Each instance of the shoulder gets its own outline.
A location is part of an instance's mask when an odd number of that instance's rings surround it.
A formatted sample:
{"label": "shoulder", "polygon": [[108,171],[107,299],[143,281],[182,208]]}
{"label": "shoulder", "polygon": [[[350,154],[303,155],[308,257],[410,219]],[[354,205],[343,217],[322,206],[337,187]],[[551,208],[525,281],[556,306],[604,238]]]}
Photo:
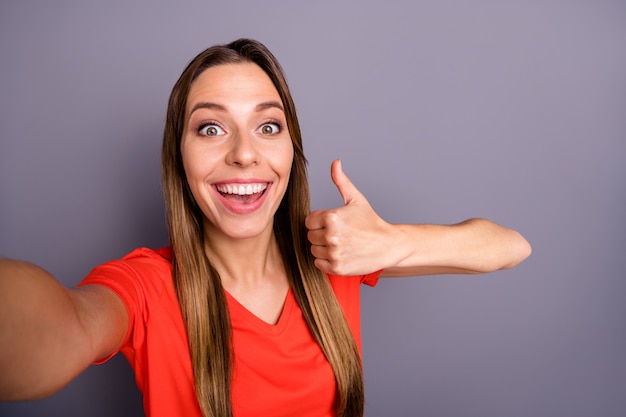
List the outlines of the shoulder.
{"label": "shoulder", "polygon": [[129,274],[153,277],[155,272],[158,275],[168,275],[171,271],[171,249],[168,247],[155,250],[142,247],[134,250],[119,259],[106,262],[93,269],[87,278],[104,277],[113,278],[117,276]]}
{"label": "shoulder", "polygon": [[122,298],[127,305],[131,304],[139,306],[145,304],[148,299],[159,299],[161,294],[170,292],[173,288],[171,269],[171,248],[164,248],[155,250],[147,248],[137,248],[121,258],[103,263],[92,270],[78,286],[97,285],[104,286],[112,290]]}
{"label": "shoulder", "polygon": [[144,247],[135,249],[120,259],[123,262],[127,262],[138,265],[143,265],[166,266],[171,267],[172,252],[170,247],[166,247],[158,249],[152,249]]}

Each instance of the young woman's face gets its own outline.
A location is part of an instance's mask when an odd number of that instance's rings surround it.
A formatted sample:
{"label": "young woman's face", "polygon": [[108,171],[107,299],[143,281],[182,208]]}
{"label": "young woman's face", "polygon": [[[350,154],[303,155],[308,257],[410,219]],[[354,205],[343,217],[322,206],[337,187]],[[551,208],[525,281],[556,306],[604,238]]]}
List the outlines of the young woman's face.
{"label": "young woman's face", "polygon": [[187,100],[186,117],[181,147],[184,168],[191,191],[205,218],[205,228],[213,238],[217,232],[232,238],[248,238],[257,236],[264,232],[271,233],[274,216],[287,189],[293,157],[293,148],[280,96],[267,74],[254,63],[219,65],[206,69],[192,84]]}

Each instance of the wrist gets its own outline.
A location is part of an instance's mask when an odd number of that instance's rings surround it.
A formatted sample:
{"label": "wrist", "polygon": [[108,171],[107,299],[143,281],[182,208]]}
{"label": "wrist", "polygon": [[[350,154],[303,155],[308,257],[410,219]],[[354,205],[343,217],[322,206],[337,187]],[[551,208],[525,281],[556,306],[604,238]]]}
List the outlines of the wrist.
{"label": "wrist", "polygon": [[416,253],[415,243],[416,239],[415,235],[419,233],[417,225],[395,224],[389,224],[389,237],[385,246],[387,257],[386,255],[387,264],[384,268],[397,267],[401,267],[415,262],[420,257]]}

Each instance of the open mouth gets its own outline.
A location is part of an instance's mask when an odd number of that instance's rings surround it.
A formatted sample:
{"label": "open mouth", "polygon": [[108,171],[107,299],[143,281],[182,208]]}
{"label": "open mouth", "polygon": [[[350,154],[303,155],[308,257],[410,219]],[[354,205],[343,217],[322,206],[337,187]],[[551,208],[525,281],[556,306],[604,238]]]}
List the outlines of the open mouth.
{"label": "open mouth", "polygon": [[268,183],[249,183],[245,184],[219,184],[215,186],[217,190],[223,198],[231,202],[241,204],[250,204],[259,200],[264,194],[268,187]]}

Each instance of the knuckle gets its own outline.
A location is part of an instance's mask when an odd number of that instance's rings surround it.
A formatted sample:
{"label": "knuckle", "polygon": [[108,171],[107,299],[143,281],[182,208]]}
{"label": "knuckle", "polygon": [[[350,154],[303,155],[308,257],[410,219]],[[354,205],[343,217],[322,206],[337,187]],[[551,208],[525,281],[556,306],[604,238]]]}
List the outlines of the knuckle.
{"label": "knuckle", "polygon": [[[327,234],[325,240],[327,246],[334,248],[337,248],[341,243],[341,238],[339,235],[335,234]],[[333,249],[333,252],[337,251],[335,250],[337,249]]]}
{"label": "knuckle", "polygon": [[332,210],[327,213],[326,217],[326,221],[329,223],[333,224],[337,224],[341,222],[342,221],[340,213],[336,210]]}

